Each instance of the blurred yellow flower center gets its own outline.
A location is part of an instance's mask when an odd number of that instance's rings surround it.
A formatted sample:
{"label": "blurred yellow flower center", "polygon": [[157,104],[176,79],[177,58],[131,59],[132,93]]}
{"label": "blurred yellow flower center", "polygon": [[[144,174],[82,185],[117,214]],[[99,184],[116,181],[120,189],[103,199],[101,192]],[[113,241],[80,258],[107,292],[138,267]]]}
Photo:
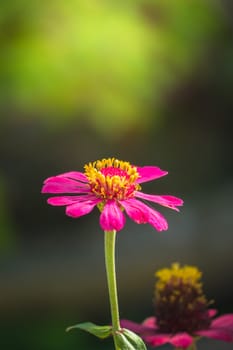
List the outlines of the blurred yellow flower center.
{"label": "blurred yellow flower center", "polygon": [[136,181],[139,177],[136,167],[132,166],[129,162],[125,162],[114,158],[109,158],[96,161],[92,163],[86,164],[84,167],[85,171],[85,175],[87,176],[91,190],[96,196],[105,200],[114,199],[118,200],[122,200],[133,197],[135,191],[140,189],[140,185]]}
{"label": "blurred yellow flower center", "polygon": [[208,328],[210,322],[208,314],[208,308],[209,303],[203,293],[202,284],[200,281],[202,274],[196,267],[188,266],[180,267],[179,263],[173,263],[170,269],[167,268],[157,271],[155,275],[158,279],[155,285],[155,310],[158,324],[161,331],[175,333],[185,331],[191,333],[196,330]]}

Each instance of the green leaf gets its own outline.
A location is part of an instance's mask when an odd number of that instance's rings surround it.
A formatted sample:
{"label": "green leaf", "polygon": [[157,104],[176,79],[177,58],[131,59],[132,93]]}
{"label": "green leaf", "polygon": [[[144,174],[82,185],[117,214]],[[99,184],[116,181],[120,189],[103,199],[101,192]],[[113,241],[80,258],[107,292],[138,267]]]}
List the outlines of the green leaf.
{"label": "green leaf", "polygon": [[130,331],[126,329],[121,330],[123,331],[117,332],[116,333],[116,340],[117,344],[121,350],[146,350],[146,347],[142,339],[136,334],[131,331]]}
{"label": "green leaf", "polygon": [[74,329],[80,329],[90,333],[95,336],[102,339],[109,337],[111,334],[112,336],[112,327],[110,326],[99,326],[93,323],[89,322],[84,322],[86,323],[82,323],[68,327],[66,330],[67,332]]}

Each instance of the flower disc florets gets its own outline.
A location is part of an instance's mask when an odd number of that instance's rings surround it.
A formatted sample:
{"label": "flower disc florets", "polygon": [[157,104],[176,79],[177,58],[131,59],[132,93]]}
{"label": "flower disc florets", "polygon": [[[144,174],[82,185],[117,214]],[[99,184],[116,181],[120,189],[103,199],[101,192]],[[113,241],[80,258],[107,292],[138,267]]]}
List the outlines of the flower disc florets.
{"label": "flower disc florets", "polygon": [[140,177],[135,166],[131,166],[129,162],[120,161],[114,158],[109,158],[90,163],[84,166],[86,176],[88,180],[89,184],[91,188],[91,192],[101,199],[108,200],[114,199],[119,200],[124,200],[133,197],[135,191],[140,189],[140,185],[135,182]]}
{"label": "flower disc florets", "polygon": [[158,279],[155,286],[155,300],[156,298],[155,306],[158,326],[161,331],[174,333],[181,332],[186,332],[191,333],[198,330],[207,328],[210,324],[210,320],[208,310],[209,303],[203,293],[202,288],[202,283],[200,283],[201,273],[196,267],[187,266],[181,267],[177,264],[173,264],[171,269],[163,269],[156,272],[156,276]]}

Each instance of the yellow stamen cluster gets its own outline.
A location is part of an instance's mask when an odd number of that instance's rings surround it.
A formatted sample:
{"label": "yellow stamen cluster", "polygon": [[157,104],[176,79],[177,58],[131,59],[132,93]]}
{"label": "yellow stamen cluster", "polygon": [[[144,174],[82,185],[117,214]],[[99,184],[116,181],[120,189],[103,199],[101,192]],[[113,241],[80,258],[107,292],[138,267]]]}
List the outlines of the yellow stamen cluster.
{"label": "yellow stamen cluster", "polygon": [[196,330],[208,327],[210,322],[208,314],[208,307],[209,303],[204,294],[202,288],[202,284],[200,281],[202,274],[196,267],[188,266],[180,267],[179,263],[173,263],[170,269],[166,268],[160,270],[155,273],[157,280],[155,287],[155,302],[156,314],[159,326],[162,331],[170,332],[187,331],[191,333]]}
{"label": "yellow stamen cluster", "polygon": [[139,176],[137,168],[133,166],[128,162],[121,161],[117,159],[113,158],[109,158],[96,161],[92,163],[86,164],[84,167],[85,171],[85,175],[87,176],[92,192],[97,196],[105,200],[108,199],[116,199],[120,200],[128,198],[133,196],[133,191],[140,189],[140,186],[136,182]]}
{"label": "yellow stamen cluster", "polygon": [[202,284],[200,280],[202,276],[202,272],[195,267],[186,265],[183,267],[179,267],[181,266],[177,263],[173,263],[170,269],[166,268],[159,270],[155,273],[155,275],[158,279],[157,283],[156,284],[156,290],[161,292],[168,283],[172,283],[172,284],[174,288],[179,285],[182,280],[183,285],[184,284],[188,284],[193,286],[196,290],[201,291],[202,289]]}

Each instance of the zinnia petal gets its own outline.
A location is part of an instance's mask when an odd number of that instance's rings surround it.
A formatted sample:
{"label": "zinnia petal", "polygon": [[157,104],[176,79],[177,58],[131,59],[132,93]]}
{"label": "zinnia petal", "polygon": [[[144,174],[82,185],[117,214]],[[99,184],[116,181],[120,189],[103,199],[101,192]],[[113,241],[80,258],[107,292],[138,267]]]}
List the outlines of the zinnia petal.
{"label": "zinnia petal", "polygon": [[217,309],[209,309],[208,311],[208,315],[211,319],[212,318],[217,314]]}
{"label": "zinnia petal", "polygon": [[211,324],[211,328],[219,327],[226,328],[230,327],[232,330],[233,333],[233,314],[226,314],[221,316],[220,316],[214,319]]}
{"label": "zinnia petal", "polygon": [[126,212],[130,218],[134,221],[139,224],[144,224],[148,222],[149,220],[149,211],[147,207],[144,204],[137,200],[133,199],[128,199],[130,200],[120,201],[119,201],[126,211]]}
{"label": "zinnia petal", "polygon": [[151,335],[143,337],[143,338],[147,344],[148,344],[155,347],[163,345],[167,343],[170,343],[170,334],[163,333],[159,333],[157,334]]}
{"label": "zinnia petal", "polygon": [[154,227],[157,231],[161,231],[169,229],[168,228],[168,224],[166,220],[163,215],[156,211],[156,210],[149,208],[150,212],[150,215],[148,223]]}
{"label": "zinnia petal", "polygon": [[122,320],[120,321],[121,327],[126,328],[136,333],[142,337],[145,341],[147,343],[153,346],[157,346],[162,345],[169,342],[170,336],[170,334],[168,334],[156,333],[157,328],[154,326],[152,326],[153,321],[155,321],[155,317],[149,317],[141,324],[136,323],[129,320]]}
{"label": "zinnia petal", "polygon": [[157,346],[162,345],[166,343],[170,343],[176,347],[180,347],[185,349],[191,345],[193,341],[192,337],[186,333],[179,333],[173,336],[170,335],[172,334],[159,333],[158,327],[157,325],[157,321],[156,317],[149,317],[141,324],[143,325],[150,328],[156,332],[154,336],[149,336],[144,337],[145,341],[149,343],[154,346]]}
{"label": "zinnia petal", "polygon": [[135,197],[141,198],[152,202],[157,203],[163,206],[168,207],[174,210],[179,211],[179,209],[175,207],[177,206],[182,206],[184,201],[179,198],[173,196],[167,195],[152,195],[137,191],[135,191]]}
{"label": "zinnia petal", "polygon": [[159,178],[168,174],[168,172],[163,170],[158,167],[152,166],[145,166],[143,167],[137,167],[137,172],[138,172],[140,176],[137,180],[137,183],[141,183],[153,180]]}
{"label": "zinnia petal", "polygon": [[42,193],[82,193],[89,192],[90,188],[88,184],[84,184],[80,182],[66,178],[64,178],[59,176],[55,176],[47,179],[46,179],[42,188]]}
{"label": "zinnia petal", "polygon": [[81,172],[73,171],[69,171],[71,172],[67,172],[62,174],[57,175],[60,177],[68,178],[76,180],[83,182],[88,182],[88,180],[86,176],[86,175]]}
{"label": "zinnia petal", "polygon": [[193,337],[188,334],[189,333],[183,332],[185,333],[179,333],[175,335],[170,337],[169,342],[171,344],[175,347],[178,348],[186,349],[187,348],[193,343]]}
{"label": "zinnia petal", "polygon": [[212,328],[210,327],[209,329],[197,331],[195,334],[218,340],[220,340],[228,342],[233,342],[233,330],[226,329],[222,328]]}
{"label": "zinnia petal", "polygon": [[130,199],[126,201],[120,201],[121,204],[125,209],[130,218],[136,222],[137,223],[145,223],[147,222],[153,226],[158,231],[160,231],[167,230],[168,226],[166,219],[158,212],[140,201],[139,201],[135,199]]}
{"label": "zinnia petal", "polygon": [[150,327],[145,326],[142,324],[137,323],[132,321],[123,319],[124,320],[120,320],[121,327],[126,328],[142,336],[144,336],[150,334],[154,334],[155,330]]}
{"label": "zinnia petal", "polygon": [[66,208],[66,214],[74,218],[77,218],[81,216],[85,215],[91,212],[93,209],[100,201],[99,199],[95,199],[95,200],[80,201],[79,203],[77,202],[74,204],[68,205]]}
{"label": "zinnia petal", "polygon": [[231,342],[233,341],[233,314],[225,314],[213,320],[209,328],[205,330],[201,330],[197,332],[196,333],[196,334],[219,340],[221,340]]}
{"label": "zinnia petal", "polygon": [[72,196],[64,196],[52,197],[48,198],[47,202],[51,205],[56,206],[70,205],[78,202],[80,203],[90,201],[95,201],[96,199],[96,197],[92,195],[90,195],[86,194],[88,195]]}
{"label": "zinnia petal", "polygon": [[119,231],[124,227],[125,223],[125,217],[121,210],[115,201],[108,201],[105,205],[103,210],[100,216],[100,224],[101,228],[105,231],[110,231],[114,230]]}
{"label": "zinnia petal", "polygon": [[143,325],[147,327],[154,328],[152,329],[157,330],[158,328],[157,322],[157,318],[152,316],[153,317],[149,317],[144,320],[142,324]]}

